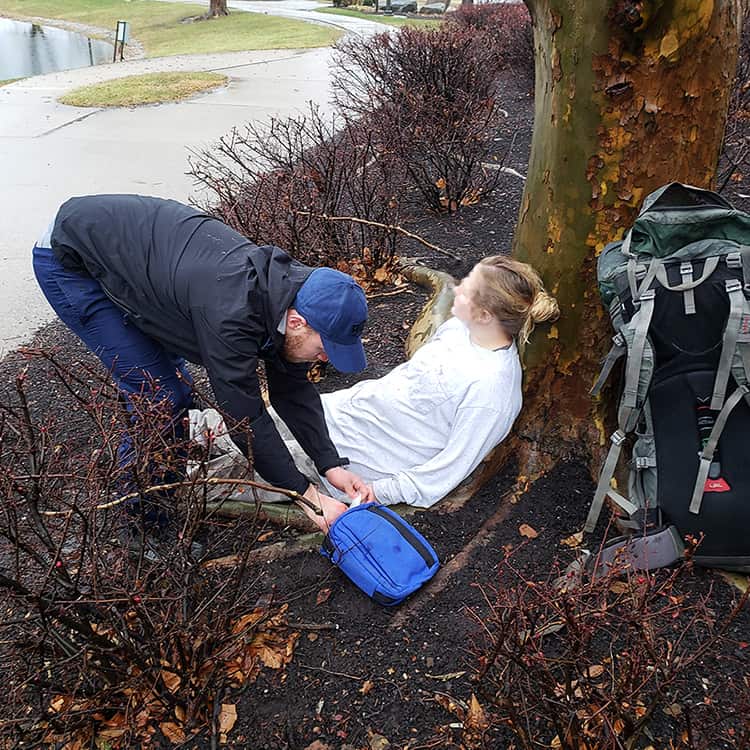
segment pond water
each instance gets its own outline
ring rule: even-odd
[[[19,78],[45,73],[100,64],[112,61],[113,51],[112,44],[53,27],[0,18],[0,80]]]

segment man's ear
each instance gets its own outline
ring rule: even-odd
[[[287,329],[298,330],[308,325],[306,319],[293,308],[289,308],[287,312]]]

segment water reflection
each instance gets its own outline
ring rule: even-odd
[[[25,77],[50,72],[100,64],[112,61],[113,49],[111,44],[57,28],[26,22],[21,22],[0,18],[0,80]]]

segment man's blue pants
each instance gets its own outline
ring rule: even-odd
[[[132,395],[145,395],[158,401],[169,399],[174,417],[173,426],[169,431],[176,440],[184,436],[183,418],[192,404],[191,380],[183,359],[167,351],[160,343],[149,337],[128,320],[128,316],[112,302],[95,279],[65,269],[49,248],[34,246],[33,251],[33,267],[38,282],[46,298],[59,317],[86,345],[96,355],[111,374],[132,412]],[[125,434],[119,448],[120,465],[125,469],[132,459],[129,437]]]

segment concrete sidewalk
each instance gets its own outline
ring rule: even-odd
[[[135,192],[189,201],[194,189],[187,175],[189,150],[207,145],[229,131],[234,125],[302,112],[311,100],[325,108],[330,97],[331,48],[310,50],[280,50],[144,59],[32,77],[0,88],[0,280],[0,356],[26,341],[37,328],[55,317],[36,286],[30,263],[30,249],[61,202],[73,195],[110,192]],[[141,73],[174,70],[207,70],[225,73],[230,79],[228,87],[183,102],[128,109],[90,109],[69,107],[55,102],[61,94],[73,88],[116,77]],[[281,0],[261,2],[230,2],[231,8],[264,12],[337,26],[350,33],[366,34],[386,29],[382,25],[359,19],[314,13],[319,4],[311,0]]]

